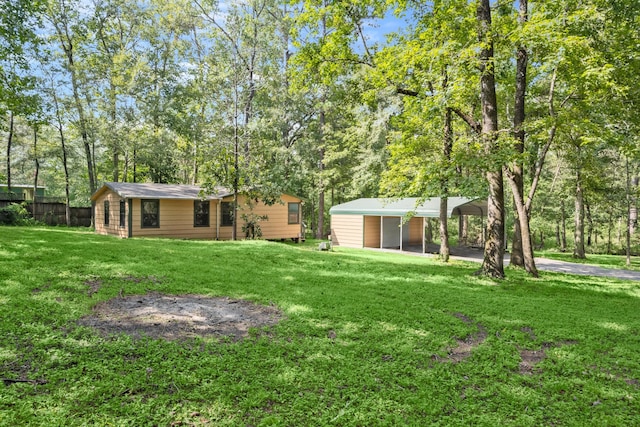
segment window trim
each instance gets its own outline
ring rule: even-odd
[[[210,216],[211,208],[210,210],[211,205],[210,200],[194,200],[194,221],[193,223],[194,227],[202,227],[206,228],[210,227]],[[198,224],[197,221],[198,210],[197,208],[200,203],[202,206],[206,206],[206,224]]]
[[[140,199],[141,221],[141,228],[146,229],[160,228],[160,199]],[[145,225],[144,222],[145,213],[144,210],[144,203],[146,202],[152,202],[156,203],[157,207],[157,225]]]
[[[289,225],[300,224],[301,216],[301,203],[299,202],[289,202],[287,208],[288,208],[288,212],[287,216]],[[292,205],[296,205],[297,209],[295,213],[296,214],[296,218],[295,222],[291,222],[291,217],[292,213],[291,208]]]
[[[110,225],[110,204],[109,200],[105,200],[103,203],[104,215],[104,222],[103,220],[104,225]]]

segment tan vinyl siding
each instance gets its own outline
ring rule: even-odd
[[[120,227],[120,202],[122,199],[114,192],[109,190],[104,192],[96,199],[95,212],[95,229],[98,234],[109,235],[125,238],[128,236],[127,222],[125,221],[125,227]],[[109,201],[109,225],[104,225],[104,202]],[[125,220],[128,218],[128,204],[125,204],[126,213]]]
[[[380,248],[381,224],[381,218],[378,216],[364,216],[364,247],[373,248]]]
[[[133,213],[132,217],[134,237],[145,236],[167,237],[172,238],[195,239],[216,239],[216,203],[211,201],[209,227],[194,227],[194,200],[183,200],[159,199],[159,228],[141,228],[142,217],[141,208],[141,199],[133,199]]]
[[[422,245],[423,239],[422,241],[423,233],[423,217],[412,217],[407,224],[404,225],[409,228],[409,245]]]
[[[359,248],[363,248],[363,228],[364,220],[362,215],[332,215],[331,220],[331,234],[332,244],[336,246]]]
[[[251,200],[251,207],[247,202],[246,196],[240,195],[238,199],[238,203],[239,207],[237,221],[237,238],[241,239],[245,238],[245,233],[241,230],[245,222],[242,217],[243,214],[253,214],[259,216],[267,215],[267,219],[259,220],[259,224],[262,234],[263,239],[279,240],[280,239],[297,239],[301,237],[301,224],[288,224],[288,203],[300,203],[301,199],[283,194],[278,202],[272,205],[267,205],[260,201]],[[219,240],[227,240],[232,238],[232,226],[220,226]],[[227,197],[222,200],[225,202],[233,202],[233,197]]]

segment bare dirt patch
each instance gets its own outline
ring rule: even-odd
[[[519,366],[519,373],[522,375],[532,375],[537,365],[541,362],[547,357],[545,348],[538,350],[530,350],[522,349],[519,351],[521,359]]]
[[[518,348],[521,360],[518,371],[522,375],[532,375],[541,371],[538,365],[546,359],[548,350],[554,348],[559,348],[563,346],[573,345],[577,344],[577,341],[566,340],[558,343],[551,343],[547,342],[543,343],[540,349],[533,350]],[[531,328],[525,327],[520,330],[529,335],[532,340],[536,340],[536,336]]]
[[[271,326],[279,322],[283,317],[282,313],[274,307],[258,305],[248,301],[231,299],[223,297],[214,298],[196,295],[169,295],[152,292],[145,295],[135,295],[115,298],[95,305],[92,315],[83,317],[77,322],[81,325],[93,327],[103,335],[126,334],[136,338],[146,337],[169,340],[178,340],[199,337],[230,338],[235,341],[246,337],[250,328]]]
[[[439,358],[434,356],[433,359],[443,363],[447,362],[458,363],[463,361],[472,355],[472,351],[483,343],[487,338],[487,333],[486,329],[482,324],[475,322],[467,316],[461,313],[453,313],[451,314],[466,324],[475,324],[477,328],[477,332],[469,335],[463,338],[456,339],[456,346],[448,348],[446,358]]]
[[[455,363],[461,362],[471,356],[472,350],[482,344],[486,340],[487,336],[486,328],[481,323],[476,323],[478,330],[475,334],[471,334],[463,339],[457,339],[457,346],[449,349],[448,355],[447,359],[452,362]],[[467,324],[473,324],[474,322],[468,317],[461,313],[453,313],[453,315]]]

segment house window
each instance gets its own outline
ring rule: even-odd
[[[200,200],[194,200],[194,227],[209,227],[210,223],[209,218],[210,207],[210,203],[208,200],[204,201]]]
[[[232,226],[233,224],[233,202],[222,202],[221,205],[221,225],[224,226]]]
[[[120,200],[120,208],[119,213],[120,227],[125,227],[126,209],[126,204],[125,200]]]
[[[152,200],[141,200],[142,210],[142,228],[159,228],[159,200],[156,199]]]
[[[299,224],[300,222],[300,203],[288,203],[288,223],[291,224]]]
[[[109,205],[109,201],[104,201],[104,225],[109,225],[109,220],[110,212]]]

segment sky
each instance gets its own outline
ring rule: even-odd
[[[373,45],[375,43],[382,44],[386,43],[386,39],[389,34],[401,32],[409,25],[412,16],[410,10],[407,16],[396,17],[391,10],[386,13],[384,19],[372,21],[366,23],[365,33],[369,44]]]

